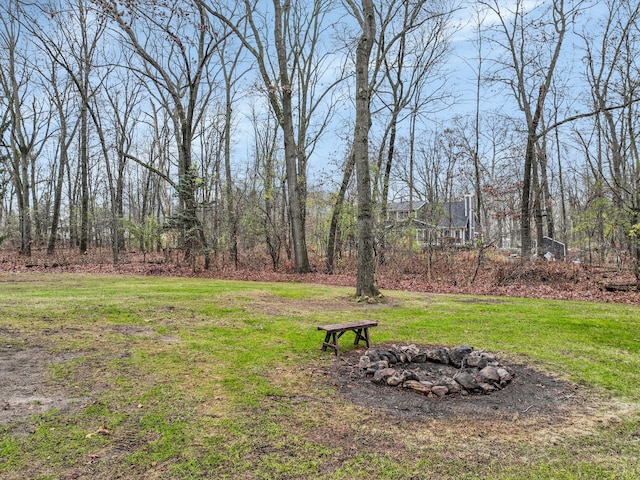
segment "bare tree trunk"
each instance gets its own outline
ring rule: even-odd
[[[68,163],[68,156],[69,148],[74,136],[78,124],[74,127],[73,132],[69,133],[67,123],[67,116],[64,107],[64,103],[65,99],[60,95],[56,81],[55,68],[52,64],[52,73],[51,77],[53,93],[52,97],[58,114],[60,127],[59,136],[59,149],[58,170],[54,188],[54,198],[51,216],[51,222],[49,239],[47,249],[47,254],[52,255],[55,251],[60,220],[60,213],[62,201],[62,192],[64,181],[64,176]]]
[[[54,188],[54,200],[51,215],[51,222],[49,238],[47,248],[47,254],[52,255],[55,251],[56,247],[58,230],[60,221],[60,214],[62,199],[62,189],[64,178],[64,174],[67,161],[67,152],[61,152],[65,148],[61,146],[61,149],[56,180]],[[61,143],[65,141],[62,139]]]
[[[531,121],[528,126],[527,142],[525,154],[523,185],[521,201],[521,255],[524,260],[528,259],[531,254],[531,201],[534,200],[535,190],[532,186],[534,175],[537,135],[538,126],[543,112],[543,108],[546,90],[543,84],[539,90],[536,108]],[[538,249],[542,246],[538,244]]]
[[[555,238],[555,227],[553,209],[551,198],[551,192],[548,171],[547,144],[546,137],[543,137],[542,146],[541,144],[539,155],[540,183],[541,207],[546,225],[546,232],[548,237]]]
[[[80,113],[80,130],[79,134],[80,148],[80,153],[79,157],[80,165],[80,228],[79,247],[80,253],[86,253],[88,249],[89,215],[89,197],[88,174],[88,132],[87,109],[86,103],[83,102]]]
[[[228,241],[227,248],[235,269],[239,269],[238,234],[238,220],[234,198],[234,180],[231,169],[232,157],[231,144],[232,140],[233,98],[234,83],[238,80],[236,71],[243,52],[242,41],[232,56],[227,60],[228,45],[229,41],[226,37],[222,44],[217,48],[225,90],[225,108],[224,127],[223,150],[225,181],[223,193],[225,209],[225,228]]]
[[[539,150],[538,149],[535,156],[534,154],[532,169],[532,178],[531,180],[532,186],[534,222],[536,229],[536,254],[537,258],[541,258],[543,253],[543,241],[544,233],[542,209],[541,202],[542,198],[541,191],[542,191],[539,178],[538,167]]]
[[[485,240],[484,235],[483,204],[481,182],[481,165],[479,156],[480,144],[480,116],[481,90],[483,70],[483,38],[481,29],[482,25],[482,20],[478,12],[476,39],[478,51],[478,65],[476,77],[474,128],[473,164],[474,166],[474,185],[476,200],[476,211],[477,217],[476,230],[478,231],[481,242],[479,247],[478,264],[471,283],[475,281],[482,257],[483,257]]]
[[[306,233],[307,157],[321,132],[315,131],[312,140],[308,140],[309,130],[317,126],[322,132],[327,125],[328,114],[318,123],[319,107],[323,99],[337,83],[336,82],[321,90],[316,90],[321,73],[327,67],[323,63],[326,58],[318,51],[321,44],[319,38],[322,31],[320,20],[324,18],[331,3],[318,0],[311,2],[293,2],[289,0],[273,0],[273,31],[270,24],[256,24],[263,14],[260,2],[244,0],[243,19],[233,18],[235,11],[226,16],[218,9],[208,6],[209,13],[220,20],[232,30],[255,59],[271,108],[277,119],[283,134],[287,194],[290,228],[295,270],[301,274],[311,271],[307,250]],[[275,46],[276,62],[269,62],[268,49],[270,44]],[[245,21],[248,26],[249,33],[242,30]],[[328,110],[332,111],[333,107],[329,105]]]
[[[355,92],[356,113],[353,144],[357,183],[358,211],[358,248],[356,297],[361,298],[367,297],[376,298],[380,293],[375,283],[375,266],[372,200],[369,161],[369,132],[371,125],[370,103],[371,99],[371,86],[369,82],[369,61],[376,32],[375,9],[372,0],[361,0],[362,11],[357,7],[353,0],[347,0],[353,14],[358,18],[362,31],[356,50],[356,77]]]
[[[332,213],[328,238],[327,254],[326,261],[326,273],[333,274],[335,266],[336,242],[338,231],[338,225],[347,190],[355,167],[355,157],[352,151],[346,159],[341,185],[337,196]]]
[[[24,67],[19,71],[18,47],[20,35],[20,25],[15,21],[17,7],[13,1],[2,7],[5,12],[0,17],[2,47],[6,50],[6,59],[7,65],[3,65],[0,71],[0,82],[1,92],[6,99],[6,108],[9,121],[10,140],[8,144],[11,169],[11,176],[16,189],[18,204],[19,225],[21,237],[20,254],[31,257],[32,235],[32,219],[30,199],[32,185],[30,173],[33,145],[33,138],[28,138],[23,115],[25,110],[23,89],[26,79]],[[34,130],[30,136],[37,135]],[[33,116],[36,112],[34,107]]]
[[[386,261],[386,247],[387,249],[385,230],[385,225],[387,214],[391,171],[394,157],[397,131],[398,112],[394,111],[392,115],[386,161],[382,181],[383,182],[380,203],[380,213],[378,247],[378,265],[384,265]]]
[[[21,204],[20,215],[21,239],[21,253],[26,256],[31,256],[32,236],[31,225],[32,227],[32,222],[30,202],[30,185],[29,170],[28,166],[29,158],[28,152],[21,151],[20,154],[21,180],[20,184],[22,185],[20,206]]]
[[[532,169],[535,163],[536,145],[539,138],[538,129],[544,110],[545,101],[559,59],[568,25],[575,17],[580,2],[572,5],[570,11],[565,10],[565,0],[554,0],[549,7],[549,18],[535,18],[530,21],[524,21],[529,13],[523,0],[517,0],[510,9],[502,6],[498,0],[480,0],[486,6],[497,16],[502,38],[496,42],[504,47],[509,57],[502,65],[513,70],[515,77],[507,82],[525,116],[527,132],[527,140],[524,158],[523,181],[521,200],[521,254],[524,261],[531,255],[531,233]],[[550,46],[551,53],[548,59],[548,65],[540,64],[537,59],[528,58],[525,53],[528,49],[529,37],[534,36],[529,30],[540,29]],[[531,78],[539,84],[537,97],[530,93],[527,87]],[[528,70],[533,66],[534,71]]]
[[[276,135],[274,135],[273,141],[264,153],[265,157],[264,174],[265,211],[264,220],[264,224],[265,240],[269,254],[271,258],[273,271],[278,269],[280,258],[282,241],[277,228],[278,221],[276,195],[277,190],[276,183],[276,176],[274,168],[274,155]]]
[[[306,177],[306,173],[298,169],[298,160],[297,149],[305,147],[301,145],[296,145],[293,121],[292,88],[288,72],[288,59],[283,20],[283,14],[291,7],[288,0],[282,5],[279,0],[274,0],[275,16],[274,35],[278,60],[282,115],[280,120],[283,131],[286,173],[293,247],[296,273],[306,273],[311,270],[309,262],[306,242],[305,221],[305,212],[306,184],[302,180]]]

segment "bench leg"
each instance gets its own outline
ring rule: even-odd
[[[334,351],[334,353],[337,357],[338,353],[338,340],[339,336],[336,336],[336,332],[327,332],[327,333],[324,340],[322,350],[325,351],[327,350],[327,347],[331,347]]]
[[[362,340],[364,340],[366,344],[367,348],[370,348],[370,344],[369,331],[368,327],[363,327],[363,328],[355,330],[356,336],[356,338],[354,344],[357,345]]]
[[[362,328],[361,328],[354,330],[354,331],[356,335],[355,338],[354,345],[358,345],[360,340],[364,338],[362,334]]]
[[[330,345],[329,341],[331,336],[331,332],[327,332],[321,350],[326,351],[328,346]]]

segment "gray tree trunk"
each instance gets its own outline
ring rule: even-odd
[[[345,166],[342,183],[337,196],[332,214],[328,239],[326,266],[326,273],[333,274],[335,266],[336,243],[338,232],[338,224],[344,201],[350,180],[352,176],[355,165],[355,158],[353,152],[348,157]]]
[[[376,31],[375,12],[372,0],[362,0],[362,15],[360,19],[362,31],[356,50],[356,113],[353,145],[356,169],[358,208],[358,224],[357,233],[358,245],[356,297],[376,297],[380,294],[375,282],[375,266],[373,223],[373,211],[369,162],[369,132],[371,125],[370,101],[371,97],[369,78],[369,62]]]
[[[306,184],[300,180],[306,177],[306,173],[298,170],[298,148],[304,148],[304,145],[296,145],[295,137],[291,81],[288,74],[288,59],[283,21],[283,14],[291,7],[286,0],[284,5],[280,5],[280,0],[274,0],[275,14],[275,21],[274,34],[279,68],[282,110],[280,121],[283,132],[287,187],[295,267],[296,272],[301,273],[311,272],[306,244],[305,223],[305,212]]]

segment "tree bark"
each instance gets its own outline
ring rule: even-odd
[[[380,293],[375,283],[375,263],[373,225],[373,212],[369,160],[369,133],[371,125],[371,114],[370,110],[371,90],[369,79],[369,62],[376,31],[375,12],[372,0],[362,0],[362,13],[360,20],[362,31],[356,50],[356,92],[355,96],[356,112],[354,131],[354,141],[353,145],[356,171],[358,207],[358,224],[357,233],[358,245],[356,297],[361,298],[365,297],[376,298]]]
[[[306,177],[306,173],[298,170],[298,154],[297,149],[305,147],[301,145],[296,145],[293,120],[292,87],[288,72],[288,59],[283,18],[284,13],[290,9],[290,1],[286,0],[282,5],[279,0],[273,0],[275,11],[275,20],[274,33],[279,71],[279,84],[281,104],[281,116],[280,121],[283,132],[287,187],[289,202],[289,211],[291,222],[292,240],[294,255],[295,269],[296,273],[307,273],[311,270],[307,251],[305,225],[305,213],[306,183],[300,181]]]
[[[346,161],[341,184],[334,206],[331,218],[328,240],[326,263],[326,273],[333,274],[335,266],[336,243],[338,231],[338,225],[344,201],[350,180],[352,176],[355,165],[355,157],[353,152],[351,152]]]
[[[57,176],[54,188],[54,197],[51,215],[51,221],[50,232],[47,249],[47,254],[52,255],[55,251],[57,240],[57,236],[60,220],[60,213],[62,201],[62,192],[64,180],[64,176],[68,163],[68,152],[78,124],[73,129],[72,133],[68,132],[67,115],[64,109],[64,103],[65,99],[61,96],[56,83],[55,66],[52,65],[52,76],[51,74],[53,94],[52,98],[58,114],[60,127],[59,138],[59,150],[58,169]]]

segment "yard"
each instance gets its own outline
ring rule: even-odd
[[[640,478],[640,309],[637,305],[520,298],[385,291],[384,303],[372,305],[352,301],[353,288],[296,283],[274,283],[185,278],[79,274],[0,273],[0,479],[184,479],[188,478],[273,479],[441,479]],[[513,383],[493,394],[439,398],[370,383],[356,368],[364,347],[353,347],[353,335],[340,338],[341,357],[320,350],[324,334],[316,326],[368,318],[380,324],[371,330],[373,345],[470,346],[493,353],[516,373]]]

